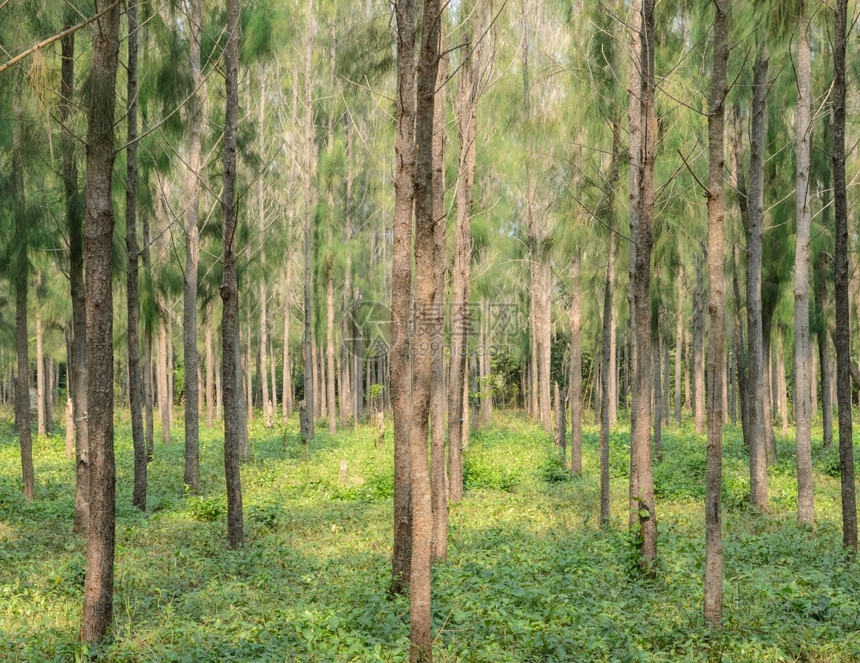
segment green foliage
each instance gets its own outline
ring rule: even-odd
[[[824,472],[835,453],[816,449],[817,530],[798,529],[788,497],[795,489],[791,440],[778,440],[781,461],[770,479],[772,514],[760,515],[748,510],[748,465],[738,429],[726,428],[724,477],[725,625],[717,634],[702,622],[702,499],[704,440],[687,425],[664,430],[665,460],[655,467],[661,560],[657,580],[645,580],[630,571],[632,537],[627,533],[627,479],[619,469],[628,463],[628,431],[622,421],[610,442],[616,470],[611,481],[612,521],[609,529],[598,528],[598,430],[585,427],[583,476],[570,479],[549,436],[525,416],[501,412],[472,437],[464,456],[473,480],[462,504],[451,506],[449,562],[434,567],[433,625],[436,657],[440,662],[615,661],[727,661],[845,663],[860,660],[860,575],[857,560],[842,554],[839,525],[839,480]],[[158,445],[151,465],[148,515],[131,508],[131,445],[128,421],[117,422],[117,577],[113,639],[96,649],[77,643],[86,541],[70,534],[74,493],[72,469],[59,442],[36,444],[37,500],[28,503],[20,494],[16,443],[5,411],[0,429],[0,659],[25,662],[62,661],[402,661],[408,649],[408,599],[387,597],[391,527],[392,436],[377,450],[375,426],[362,426],[330,436],[322,432],[306,448],[299,440],[296,416],[280,430],[268,431],[256,419],[251,427],[253,458],[244,468],[246,546],[234,552],[225,543],[222,437],[219,429],[201,430],[201,496],[185,495],[182,483],[182,444]],[[350,465],[345,483],[338,476],[342,459]]]

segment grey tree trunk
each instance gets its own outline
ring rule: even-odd
[[[15,93],[13,94],[12,113],[14,120],[12,126],[12,182],[13,188],[15,233],[20,243],[14,273],[14,284],[16,303],[16,334],[17,376],[15,388],[15,426],[19,439],[21,457],[23,490],[25,497],[29,500],[34,499],[34,469],[32,455],[32,439],[30,425],[30,409],[29,394],[30,372],[28,349],[28,313],[29,261],[27,255],[27,244],[28,222],[26,216],[23,173],[22,114],[22,75],[16,72]]]
[[[212,304],[206,307],[205,316],[204,340],[205,350],[205,392],[206,424],[208,428],[212,428],[214,421],[214,402],[215,398],[214,389],[214,353],[212,331]]]
[[[223,143],[223,182],[221,204],[224,217],[223,230],[223,271],[220,292],[222,300],[222,357],[224,416],[224,455],[227,498],[227,532],[229,545],[235,549],[243,543],[243,514],[240,466],[240,447],[247,433],[242,430],[245,426],[241,418],[242,405],[239,360],[239,294],[236,270],[236,243],[237,225],[235,192],[236,180],[238,117],[239,4],[239,0],[226,0],[227,22],[226,29],[227,39],[224,55],[225,83],[225,125]]]
[[[432,509],[433,517],[432,560],[445,560],[447,556],[448,500],[448,481],[446,467],[445,440],[446,391],[444,381],[444,310],[447,261],[446,256],[446,238],[447,222],[444,203],[445,187],[444,171],[446,98],[444,85],[448,75],[448,55],[440,58],[437,75],[433,122],[433,208],[434,230],[434,274],[435,288],[432,309],[438,312],[440,325],[431,331],[431,347],[435,348],[432,354],[430,373],[431,390],[430,401]]]
[[[709,107],[709,149],[708,208],[708,267],[710,287],[708,306],[710,321],[708,364],[707,448],[705,525],[706,545],[704,617],[709,624],[719,627],[722,617],[722,587],[723,565],[721,500],[722,480],[722,436],[724,420],[723,404],[725,325],[724,231],[725,219],[724,186],[723,180],[724,160],[725,99],[728,91],[727,77],[729,18],[729,0],[715,0],[714,7],[712,85]]]
[[[747,229],[747,305],[748,349],[748,402],[751,492],[752,506],[767,511],[767,447],[765,409],[765,368],[763,348],[762,305],[761,288],[762,276],[763,188],[766,123],[766,97],[768,90],[768,55],[766,45],[759,48],[754,67],[751,138],[750,176]]]
[[[657,126],[654,102],[655,81],[654,70],[654,0],[642,0],[640,79],[639,92],[642,160],[639,164],[639,214],[631,233],[636,253],[632,258],[633,327],[636,343],[633,379],[633,393],[631,447],[630,498],[629,507],[630,527],[640,541],[637,552],[639,569],[647,575],[653,574],[657,556],[657,534],[651,459],[651,408],[650,377],[651,363],[650,304],[651,252],[653,244],[654,192],[653,174],[656,151]]]
[[[139,323],[140,311],[138,284],[139,254],[137,232],[137,105],[138,88],[137,71],[138,49],[138,25],[137,10],[138,0],[128,0],[127,7],[128,33],[127,84],[127,143],[126,212],[126,250],[128,257],[127,280],[127,316],[129,403],[131,412],[134,470],[133,506],[146,511],[147,475],[147,462],[146,443],[143,426],[143,387],[141,379]]]
[[[846,29],[848,17],[847,0],[835,0],[835,27],[832,40],[834,68],[833,93],[833,146],[832,151],[835,228],[835,341],[837,357],[837,387],[843,540],[843,545],[854,552],[857,548],[857,512],[855,490],[851,407],[852,403],[850,365],[850,321],[848,283],[848,235],[845,160],[846,86],[845,55],[847,38]]]
[[[262,402],[264,422],[267,429],[271,429],[273,425],[274,408],[271,404],[267,378],[269,353],[268,304],[268,295],[267,280],[264,276],[260,281],[260,349]],[[259,261],[263,272],[266,275],[266,250],[265,183],[261,177],[257,184],[257,216],[260,245]],[[266,87],[262,80],[261,85],[258,113],[259,152],[264,161],[265,149],[265,113]],[[274,390],[272,390],[271,399],[276,399]]]
[[[795,346],[794,351],[795,371],[794,394],[809,393],[811,380],[811,361],[809,307],[810,218],[809,194],[809,180],[811,129],[810,117],[811,91],[811,59],[809,39],[809,18],[806,0],[800,0],[799,10],[796,76],[798,89],[798,97],[795,112],[796,154],[796,233],[794,289],[794,328]],[[811,404],[808,398],[794,397],[794,408],[796,423],[796,454],[798,485],[798,521],[811,526],[814,522],[814,499],[811,448]]]
[[[434,214],[438,209],[434,193],[433,149],[436,88],[440,50],[442,11],[439,0],[425,0],[420,34],[421,38],[416,78],[414,197],[415,205],[415,265],[414,300],[415,320],[412,365],[412,415],[410,435],[410,473],[412,521],[410,587],[410,663],[432,662],[431,605],[431,571],[433,522],[431,485],[427,449],[433,354],[442,352],[441,346],[434,347],[434,341],[438,342],[442,325],[442,310],[434,307],[438,279],[436,272],[436,226],[446,222]]]
[[[202,104],[199,91],[202,81],[200,46],[202,11],[201,0],[190,0],[188,13],[189,51],[192,91],[188,99],[188,141],[187,166],[185,188],[186,203],[184,223],[185,239],[185,258],[183,312],[183,343],[185,378],[185,405],[184,412],[185,464],[184,481],[190,492],[195,493],[199,492],[199,414],[197,407],[199,386],[197,379],[198,360],[197,339],[197,276],[199,257],[199,231],[198,224],[200,189]]]
[[[311,296],[312,292],[311,273],[311,228],[313,212],[312,186],[314,161],[313,156],[314,136],[312,86],[312,45],[315,28],[314,23],[313,0],[308,0],[307,9],[307,25],[305,39],[305,85],[304,150],[304,336],[303,348],[304,374],[303,382],[304,404],[302,412],[301,428],[302,436],[306,443],[314,437],[315,398],[314,381],[315,368],[313,359],[312,318]]]
[[[41,313],[41,291],[43,282],[41,271],[37,271],[34,292],[34,318],[36,337],[36,383],[37,405],[37,435],[44,438],[46,432],[45,405],[46,388],[45,359],[43,343],[44,330]]]
[[[334,307],[334,286],[333,265],[331,257],[326,268],[326,364],[326,396],[328,420],[328,432],[332,435],[336,433],[335,383],[336,379],[334,337],[335,324]],[[329,246],[333,244],[333,237],[329,229]]]
[[[112,242],[115,220],[112,202],[112,179],[115,154],[114,139],[116,74],[118,66],[120,10],[118,5],[109,5],[108,0],[95,0],[95,11],[104,14],[93,30],[92,61],[90,69],[90,103],[87,138],[86,204],[86,239],[85,243],[88,401],[86,415],[88,422],[90,482],[90,520],[87,538],[83,609],[80,636],[83,642],[96,643],[105,637],[113,616],[115,520],[114,397],[112,387],[114,379],[113,344]]]
[[[616,237],[614,232],[610,232],[603,305],[602,342],[600,357],[600,436],[600,518],[601,526],[607,527],[610,521],[609,446],[609,438],[611,423],[610,410],[611,393],[609,387],[611,331],[614,289],[614,277],[616,257]]]
[[[411,579],[412,543],[411,469],[412,381],[410,356],[411,346],[409,334],[410,294],[412,283],[412,223],[414,195],[416,91],[414,0],[395,0],[395,11],[397,30],[397,80],[395,153],[396,157],[395,192],[391,285],[391,392],[394,420],[394,543],[392,559],[392,593],[404,593]]]
[[[571,342],[569,396],[571,411],[571,474],[578,475],[582,473],[582,421],[583,415],[581,330],[582,326],[582,287],[581,266],[582,258],[580,250],[576,250],[572,256],[570,268],[571,288],[571,302],[569,322],[571,333]]]
[[[674,381],[675,388],[674,409],[674,415],[676,423],[680,425],[682,420],[682,388],[683,336],[684,272],[682,263],[678,268],[676,279],[676,325],[675,348]]]
[[[291,263],[289,259],[286,260],[286,270],[284,290],[284,330],[283,353],[282,382],[282,415],[285,419],[292,414],[294,405],[293,400],[293,390],[291,370],[290,339],[291,307],[292,302],[291,273]]]
[[[702,259],[698,254],[696,260],[696,283],[694,298],[692,334],[693,351],[693,410],[696,432],[700,434],[705,433],[705,403],[706,399],[705,386],[705,354],[704,350],[705,322],[705,291],[703,278]]]

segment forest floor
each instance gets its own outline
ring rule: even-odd
[[[725,629],[710,633],[702,619],[704,439],[688,427],[664,429],[665,459],[655,467],[660,562],[657,580],[643,580],[634,573],[626,521],[629,432],[622,425],[612,437],[612,528],[599,530],[597,429],[585,428],[583,477],[572,479],[561,468],[551,439],[520,413],[502,413],[472,438],[466,457],[466,497],[450,510],[449,561],[434,568],[435,653],[438,661],[568,661],[588,663],[603,661],[860,662],[860,564],[841,552],[837,455],[814,437],[817,529],[810,531],[795,526],[796,489],[792,439],[779,439],[780,461],[769,468],[771,513],[763,517],[748,510],[748,467],[738,427],[726,428],[724,493]],[[389,428],[384,446],[377,450],[371,426],[330,435],[320,432],[308,450],[299,442],[295,417],[284,430],[266,431],[257,417],[252,425],[251,460],[243,469],[246,546],[237,552],[227,548],[220,430],[202,431],[201,497],[184,494],[181,430],[170,445],[161,444],[156,430],[156,458],[149,466],[149,512],[143,515],[131,507],[132,450],[128,422],[117,424],[117,557],[113,639],[99,651],[88,651],[76,641],[84,575],[85,539],[71,534],[74,493],[73,464],[65,459],[62,436],[35,442],[37,500],[27,504],[20,492],[20,461],[8,414],[0,425],[0,660],[7,661],[309,661],[406,661],[408,649],[408,600],[388,597],[392,516],[392,443]],[[341,459],[349,463],[346,483],[338,481]]]

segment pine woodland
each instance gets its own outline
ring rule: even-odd
[[[856,52],[859,3],[846,0],[456,0],[167,0],[0,0],[0,659],[11,661],[674,661],[860,662],[860,589],[853,414],[860,402],[860,281],[860,58]]]

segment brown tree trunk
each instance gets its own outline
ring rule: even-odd
[[[224,55],[226,111],[223,144],[223,183],[221,205],[224,216],[223,231],[223,272],[220,293],[222,300],[222,358],[224,413],[224,455],[227,496],[227,532],[229,545],[235,549],[243,543],[243,512],[240,467],[240,447],[247,433],[243,433],[241,388],[239,364],[239,294],[236,270],[236,238],[237,226],[235,193],[236,177],[238,114],[239,6],[239,0],[226,0],[227,22],[226,29],[227,39]]]
[[[404,593],[411,579],[412,541],[411,470],[412,384],[410,355],[411,349],[409,334],[410,296],[412,284],[412,222],[414,195],[416,90],[414,0],[395,0],[395,11],[397,30],[397,80],[395,153],[396,157],[395,196],[391,281],[391,392],[394,420],[394,541],[392,560],[392,593]]]
[[[633,385],[630,491],[630,526],[641,542],[637,548],[639,567],[646,574],[653,574],[657,553],[656,543],[657,537],[651,459],[651,397],[650,388],[651,346],[649,312],[650,306],[651,250],[653,245],[654,187],[653,175],[657,126],[654,103],[654,0],[642,0],[640,83],[639,95],[641,131],[641,159],[638,178],[640,210],[632,231],[635,253],[632,262],[633,279],[632,283],[634,332],[636,340]]]
[[[282,382],[282,415],[285,419],[292,414],[294,405],[293,400],[293,390],[291,370],[290,343],[290,330],[292,297],[291,280],[291,270],[290,261],[288,258],[287,261],[284,291],[284,330],[283,353]]]
[[[848,285],[848,235],[845,161],[846,83],[845,73],[846,29],[848,17],[847,0],[835,0],[835,28],[832,42],[834,51],[833,112],[833,146],[832,150],[835,227],[835,311],[836,315],[835,338],[837,357],[837,387],[843,540],[843,545],[854,552],[857,548],[857,512],[855,490],[851,408],[852,402],[850,366],[850,321]]]
[[[43,342],[44,330],[41,313],[41,301],[42,275],[41,271],[37,271],[34,292],[34,311],[36,339],[36,378],[37,410],[37,435],[44,438],[46,432],[45,408],[46,388],[45,361]]]
[[[146,511],[147,473],[147,456],[143,425],[143,407],[140,356],[139,322],[140,312],[138,280],[139,256],[137,233],[137,104],[138,87],[137,72],[138,48],[138,0],[128,0],[127,7],[128,33],[127,86],[127,166],[126,189],[126,250],[128,257],[127,280],[127,313],[129,402],[131,414],[134,463],[134,473],[133,506]]]
[[[162,441],[166,444],[171,441],[170,420],[170,404],[167,349],[167,324],[166,320],[159,320],[159,326],[157,344],[156,369],[157,385],[158,407],[161,421],[162,435]]]
[[[328,421],[328,432],[333,436],[336,432],[336,410],[335,403],[336,391],[335,384],[336,378],[334,336],[335,329],[333,257],[330,257],[326,268],[327,275],[326,290],[326,394]],[[329,233],[329,245],[333,245],[333,238],[330,228]]]
[[[212,303],[206,307],[205,316],[204,341],[205,349],[205,393],[206,423],[208,428],[212,428],[214,421],[214,402],[215,398],[214,389],[214,353],[212,333]]]
[[[674,381],[675,388],[674,407],[674,415],[676,423],[680,425],[682,421],[682,374],[683,352],[683,315],[684,293],[684,268],[682,263],[678,268],[676,284],[676,325],[675,348]]]
[[[464,423],[466,418],[464,393],[466,382],[466,357],[469,328],[469,315],[471,260],[471,223],[474,181],[476,168],[477,109],[479,91],[480,61],[473,41],[481,32],[481,12],[475,12],[471,29],[465,37],[467,45],[463,50],[463,60],[459,75],[457,96],[454,102],[459,142],[458,177],[455,192],[455,229],[451,305],[451,349],[448,384],[449,501],[456,503],[462,500],[463,490],[462,442],[466,429]]]
[[[445,82],[448,75],[448,57],[440,58],[437,75],[433,122],[433,208],[434,230],[434,275],[435,289],[432,307],[434,312],[438,312],[439,325],[431,330],[431,345],[432,351],[430,374],[431,390],[430,403],[431,451],[431,487],[433,522],[432,560],[445,560],[447,556],[448,500],[448,481],[446,467],[445,438],[446,392],[444,381],[444,310],[447,261],[446,256],[446,238],[447,222],[444,197],[445,191],[444,168],[445,144],[445,123],[446,107]]]
[[[708,306],[710,321],[708,364],[707,448],[705,525],[706,545],[704,618],[710,625],[720,626],[722,617],[722,582],[723,570],[721,498],[722,482],[722,436],[724,420],[723,408],[725,308],[724,243],[725,209],[723,176],[724,158],[725,99],[727,94],[727,75],[729,19],[729,0],[716,0],[714,21],[712,85],[709,107],[709,172],[707,197],[708,203],[708,267],[710,287]]]
[[[108,6],[108,0],[95,0],[95,11],[104,14],[93,30],[92,61],[90,69],[90,104],[87,141],[85,265],[86,271],[86,344],[88,398],[86,415],[88,422],[90,480],[90,519],[87,539],[83,610],[80,635],[82,641],[92,643],[101,641],[105,636],[113,617],[114,552],[115,534],[115,464],[114,460],[113,343],[112,241],[115,222],[112,201],[112,179],[115,154],[114,139],[114,118],[116,78],[118,63],[120,10],[118,5]]]
[[[763,189],[765,136],[766,130],[766,107],[768,60],[767,49],[763,45],[759,50],[754,67],[749,195],[747,229],[747,283],[748,353],[748,402],[751,490],[751,502],[753,506],[762,510],[767,510],[767,447],[766,430],[769,424],[765,417],[765,365],[763,351],[762,300],[761,292],[762,276]]]
[[[609,387],[609,378],[611,333],[614,290],[614,277],[616,257],[616,237],[614,232],[610,232],[603,305],[602,338],[602,345],[600,355],[600,439],[600,520],[601,526],[608,527],[610,520],[610,513],[609,438],[611,423],[610,408],[611,393]]]
[[[698,254],[696,260],[696,286],[694,296],[693,319],[692,331],[693,353],[693,410],[696,432],[700,434],[705,433],[705,355],[704,351],[705,299],[705,291],[703,279],[702,260]]]
[[[312,328],[311,281],[311,228],[314,205],[312,195],[314,134],[312,88],[312,44],[315,30],[313,0],[308,0],[307,9],[307,25],[305,39],[305,75],[304,164],[304,329],[303,351],[304,373],[303,383],[304,403],[301,425],[302,437],[306,442],[314,438],[315,394]]]
[[[26,216],[23,173],[22,114],[22,74],[16,73],[16,80],[12,103],[13,122],[12,127],[12,178],[14,206],[15,234],[19,243],[14,273],[14,283],[16,302],[16,333],[17,375],[15,391],[15,426],[19,439],[21,457],[23,488],[24,495],[29,500],[34,499],[34,469],[32,455],[32,439],[30,425],[30,404],[29,395],[30,373],[28,350],[28,311],[29,265],[27,246],[28,222]]]
[[[434,308],[438,278],[436,274],[436,225],[445,221],[434,214],[439,206],[435,203],[434,188],[433,147],[436,89],[439,59],[442,13],[439,0],[424,0],[421,40],[416,77],[414,196],[415,206],[415,266],[414,301],[415,318],[412,369],[412,412],[410,436],[410,474],[412,517],[412,535],[410,579],[410,663],[432,662],[431,605],[431,568],[433,523],[431,486],[427,451],[428,421],[430,410],[433,353],[442,353],[441,346],[434,348],[434,341],[438,342],[442,325],[442,310]]]
[[[571,287],[571,303],[569,323],[571,332],[571,345],[569,393],[571,412],[571,474],[578,475],[582,473],[582,420],[583,416],[581,331],[582,323],[582,301],[581,252],[576,250],[572,258],[570,267]]]

